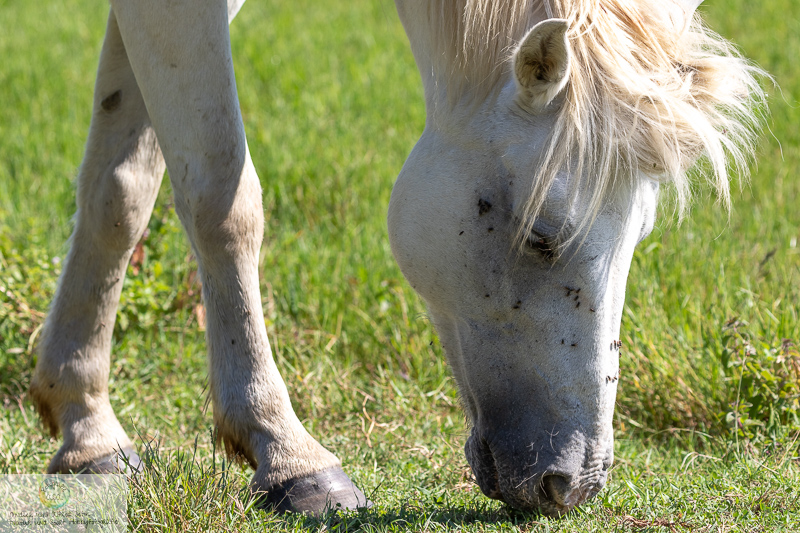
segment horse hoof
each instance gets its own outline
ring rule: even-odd
[[[77,468],[73,469],[73,473],[86,474],[119,474],[132,475],[141,470],[141,459],[133,448],[123,448],[120,450],[116,450],[110,454],[87,462]]]
[[[293,478],[268,489],[264,504],[281,513],[289,512],[306,513],[316,516],[320,516],[329,510],[352,509],[370,507],[372,504],[343,471],[341,467],[332,467],[306,476]]]

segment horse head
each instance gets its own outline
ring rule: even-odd
[[[613,458],[613,413],[619,380],[620,329],[626,282],[636,245],[653,229],[660,180],[683,173],[698,155],[679,143],[656,154],[663,131],[642,116],[603,117],[597,113],[622,114],[631,111],[611,97],[591,93],[612,90],[596,81],[601,72],[584,72],[588,55],[604,53],[579,40],[584,30],[576,19],[548,18],[544,11],[532,10],[531,25],[501,68],[469,78],[468,59],[459,64],[460,37],[449,66],[438,63],[444,55],[419,27],[424,9],[399,7],[425,84],[428,113],[426,128],[399,175],[390,202],[388,222],[392,250],[407,280],[426,302],[453,371],[472,430],[464,450],[480,487],[487,496],[505,501],[516,508],[560,515],[588,500],[604,486]],[[658,108],[659,103],[625,93],[620,99]],[[583,90],[586,101],[601,108],[588,110],[576,104]],[[594,57],[598,64],[617,69],[610,57]],[[610,120],[608,129],[596,126],[595,117]],[[629,132],[612,125],[614,121],[628,121]],[[493,75],[489,90],[476,88]],[[462,81],[451,74],[461,68]],[[583,65],[572,64],[581,53]],[[621,83],[613,91],[628,89]]]

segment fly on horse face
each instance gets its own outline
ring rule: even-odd
[[[389,206],[388,225],[392,250],[406,278],[425,300],[449,360],[472,428],[465,452],[482,492],[518,508],[560,516],[592,497],[604,486],[613,457],[612,417],[619,376],[619,333],[626,281],[635,247],[653,228],[660,183],[672,183],[680,206],[688,199],[687,170],[703,156],[721,198],[728,202],[728,167],[742,167],[751,153],[764,96],[756,80],[760,73],[701,23],[693,0],[395,0],[425,87],[426,127],[398,177]],[[210,389],[215,425],[228,453],[243,458],[256,470],[250,485],[279,510],[319,513],[331,506],[360,507],[370,503],[343,471],[339,460],[309,435],[296,416],[271,353],[262,312],[257,264],[264,228],[260,183],[249,154],[237,98],[228,28],[242,1],[113,0],[97,75],[91,129],[78,180],[76,223],[62,277],[44,329],[30,391],[45,425],[64,442],[49,464],[48,472],[105,472],[138,468],[141,461],[109,403],[108,382],[113,327],[124,276],[133,248],[147,225],[165,169],[169,169],[177,210],[199,263],[206,313]]]

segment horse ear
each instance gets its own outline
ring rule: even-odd
[[[694,13],[694,12],[704,0],[675,0],[678,4],[683,6],[689,16]]]
[[[685,32],[692,20],[694,13],[704,0],[673,0],[666,3],[665,6],[671,21],[680,34]]]
[[[535,25],[523,39],[513,56],[514,72],[518,88],[517,95],[519,104],[537,113],[553,100],[566,87],[569,77],[569,67],[570,59],[569,44],[566,34],[568,27],[567,21],[562,19],[549,19]]]

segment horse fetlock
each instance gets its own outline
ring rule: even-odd
[[[63,444],[48,466],[48,473],[58,473],[77,472],[83,470],[93,463],[105,463],[109,456],[120,450],[133,450],[132,443],[117,419],[105,395],[99,398],[88,397],[85,403],[60,402],[49,392],[56,388],[33,380],[31,387],[31,396],[42,421],[52,436],[56,437],[60,430],[63,435]]]
[[[143,465],[141,459],[133,447],[121,447],[106,455],[97,457],[69,470],[74,473],[93,474],[125,474],[130,475],[141,471]]]
[[[92,328],[80,327],[63,315],[57,299],[45,328],[39,350],[39,359],[31,380],[30,395],[44,426],[53,437],[63,434],[63,444],[50,463],[47,472],[54,473],[76,472],[92,466],[92,471],[102,470],[113,452],[123,449],[133,449],[131,442],[115,415],[109,401],[107,385],[109,370],[108,339],[99,339],[97,334],[85,339],[83,334]],[[78,344],[82,345],[82,349],[64,349]],[[109,330],[113,325],[113,314],[109,319]],[[89,316],[89,321],[94,323],[93,317]],[[63,318],[63,323],[56,319]]]
[[[86,443],[82,446],[74,443],[64,443],[51,460],[47,469],[47,474],[88,473],[94,473],[98,474],[122,472],[140,470],[141,460],[126,435],[119,443],[110,441]]]
[[[52,458],[48,471],[78,471],[89,463],[102,461],[117,450],[126,449],[133,450],[133,444],[109,407],[105,412],[95,413],[91,416],[64,426],[62,430],[65,438],[59,452]]]
[[[246,431],[240,428],[225,427],[217,424],[217,440],[222,442],[226,452],[231,459],[248,462],[256,471],[253,477],[253,486],[265,490],[288,480],[308,476],[320,471],[335,467],[340,468],[341,464],[339,459],[310,436],[298,422],[296,428],[289,424],[271,424],[272,429]]]
[[[30,385],[29,393],[35,408],[45,429],[53,437],[57,437],[60,431],[60,428],[57,417],[48,400],[45,388],[54,387],[55,384],[42,386],[37,380],[35,374]]]
[[[69,379],[64,379],[56,373],[52,372],[47,363],[39,363],[32,378],[29,393],[44,425],[48,429],[52,436],[57,436],[66,423],[69,423],[72,419],[85,417],[95,410],[102,401],[98,401],[88,394],[84,395],[83,391],[86,387]],[[79,404],[80,408],[76,409]]]
[[[115,462],[118,466],[117,470],[126,470],[122,466],[127,459],[133,468],[138,470],[140,460],[127,436],[123,433],[112,438],[93,439],[87,442],[64,442],[51,460],[47,468],[47,474],[66,474],[71,472],[98,473],[108,473],[112,471],[111,465]]]

